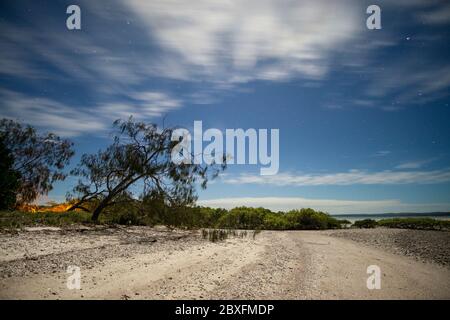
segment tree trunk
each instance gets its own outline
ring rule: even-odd
[[[100,214],[107,205],[109,200],[107,202],[105,198],[98,206],[97,206],[92,215],[92,216],[91,220],[97,222]]]

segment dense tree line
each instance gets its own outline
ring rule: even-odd
[[[326,213],[307,208],[285,212],[275,212],[265,208],[237,207],[230,210],[216,208],[193,206],[178,206],[172,207],[164,205],[164,203],[144,200],[133,208],[113,207],[107,212],[105,212],[105,219],[115,223],[125,224],[158,225],[165,225],[170,227],[199,228],[223,228],[238,229],[261,230],[310,230],[333,229],[339,228],[344,224],[348,224],[348,221],[342,221],[335,218]]]

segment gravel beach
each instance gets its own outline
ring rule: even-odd
[[[437,263],[446,266],[450,266],[450,232],[398,229],[376,228],[378,229],[355,229],[330,231],[324,233],[336,237],[340,237],[348,239],[385,250],[401,255],[409,256],[421,261]]]

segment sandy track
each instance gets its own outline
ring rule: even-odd
[[[312,254],[312,263],[317,267],[313,269],[314,282],[315,287],[310,293],[309,297],[316,299],[450,299],[450,269],[436,264],[420,262],[410,257],[391,253],[353,241],[331,237],[321,233],[304,231],[300,235],[301,239]],[[368,290],[366,283],[368,277],[367,270],[368,265],[378,265],[381,270],[381,290]]]
[[[392,253],[354,241],[330,236],[326,233],[314,231],[263,232],[255,238],[233,239],[218,243],[211,243],[203,240],[196,234],[184,232],[160,232],[146,227],[87,233],[46,231],[35,231],[17,235],[1,235],[3,242],[0,252],[0,298],[77,299],[266,299],[398,299],[406,298],[450,299],[450,269],[435,264],[421,262],[406,256]],[[82,290],[69,290],[66,286],[66,266],[73,264],[81,267]],[[377,264],[382,270],[381,290],[368,290],[366,286],[367,266]],[[50,250],[46,239],[51,239],[53,245]],[[33,243],[33,248],[27,247],[27,243]],[[20,250],[28,252],[24,257]]]

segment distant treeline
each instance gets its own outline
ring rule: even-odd
[[[201,228],[221,228],[240,229],[263,230],[307,230],[336,229],[351,222],[345,220],[340,220],[333,217],[326,213],[307,208],[285,212],[274,212],[266,208],[237,207],[230,210],[205,207],[173,207],[161,206],[157,207],[145,204],[139,208],[134,210],[110,212],[104,216],[114,222],[122,224],[165,225],[172,227]]]
[[[73,224],[93,224],[148,225],[146,226],[164,225],[170,228],[204,229],[255,230],[310,230],[337,229],[345,227],[364,228],[374,228],[379,227],[426,230],[440,230],[445,231],[450,230],[450,220],[438,220],[430,218],[398,218],[377,220],[369,219],[357,220],[352,225],[350,221],[337,219],[326,213],[307,208],[285,212],[276,212],[263,208],[239,207],[230,210],[196,206],[172,207],[153,201],[141,201],[135,200],[132,205],[117,205],[108,209],[99,221],[92,221],[90,212],[78,211],[59,212],[50,209],[58,209],[69,205],[61,204],[50,207],[38,208],[32,211],[0,211],[0,228],[20,228],[26,226],[40,225],[63,226]]]
[[[90,223],[133,225],[163,225],[173,228],[186,228],[190,229],[203,228],[234,229],[261,230],[307,230],[336,229],[351,223],[346,220],[339,220],[326,213],[307,208],[285,212],[276,212],[263,208],[239,207],[230,210],[205,207],[191,206],[170,207],[160,203],[135,200],[134,205],[117,205],[111,207],[95,222],[90,219],[90,212],[78,211],[60,212],[42,211],[31,212],[13,211],[6,211],[0,212],[0,226],[15,228],[25,226],[42,224],[60,226],[75,223]]]
[[[193,228],[244,229],[251,230],[312,230],[339,229],[344,227],[369,228],[380,227],[427,230],[450,230],[450,220],[438,220],[430,218],[398,218],[382,219],[378,221],[371,219],[356,220],[352,225],[350,221],[333,217],[327,213],[308,208],[293,210],[285,212],[280,211],[275,212],[265,208],[237,207],[229,210],[216,208],[192,206],[170,207],[156,201],[136,201],[136,206],[132,208],[118,207],[112,209],[105,214],[103,222],[110,223],[138,225],[165,225],[170,227]]]

